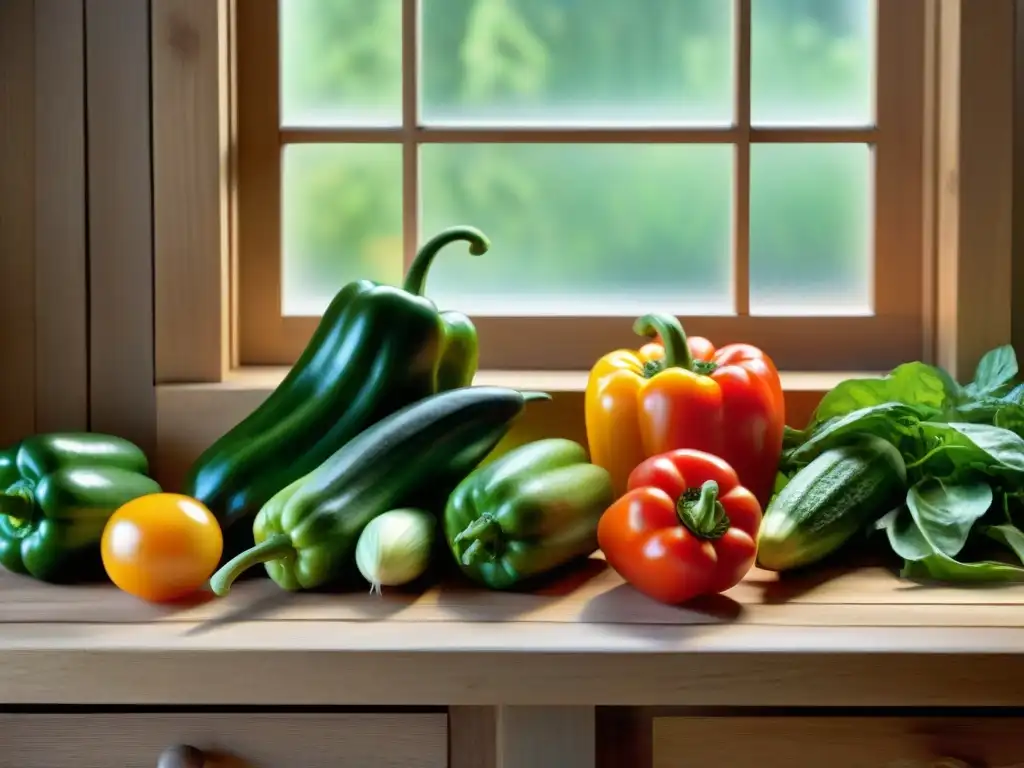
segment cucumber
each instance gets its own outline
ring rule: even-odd
[[[855,443],[825,451],[797,473],[768,506],[759,534],[757,563],[760,567],[774,571],[789,570],[817,562],[838,549],[872,520],[878,519],[899,504],[906,492],[906,466],[899,451],[888,442],[876,437],[867,437]]]

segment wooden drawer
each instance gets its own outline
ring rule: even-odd
[[[653,768],[857,768],[1024,768],[1024,740],[1021,719],[1005,718],[769,717],[658,717],[653,720],[652,750]]]
[[[0,768],[154,768],[163,749],[182,742],[205,751],[210,768],[414,768],[447,768],[447,718],[444,713],[428,714],[178,714],[0,715]]]

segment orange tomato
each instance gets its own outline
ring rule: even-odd
[[[172,493],[157,493],[137,498],[121,506],[111,517],[105,527],[101,543],[102,560],[107,574],[114,584],[127,593],[151,602],[165,602],[179,599],[199,590],[214,572],[222,555],[223,537],[218,522],[206,506],[191,497]]]

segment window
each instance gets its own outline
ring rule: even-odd
[[[924,0],[363,0],[247,0],[238,4],[239,258],[239,361],[244,365],[288,365],[297,358],[334,291],[356,277],[398,283],[418,244],[443,227],[463,223],[480,227],[492,240],[492,250],[480,258],[452,245],[431,272],[427,293],[440,305],[469,312],[480,331],[482,368],[583,370],[614,345],[635,345],[631,320],[648,311],[679,314],[688,331],[722,342],[746,340],[766,348],[782,369],[883,369],[923,355],[926,332],[924,289]]]

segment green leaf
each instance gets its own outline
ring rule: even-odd
[[[1011,385],[1018,372],[1018,365],[1014,349],[1009,345],[1004,345],[991,350],[982,357],[976,369],[974,380],[965,388],[965,392],[970,396],[999,393]]]
[[[1009,523],[998,525],[990,526],[985,529],[985,535],[1011,549],[1019,560],[1024,564],[1024,534],[1015,526]]]
[[[808,438],[809,434],[807,431],[795,429],[785,424],[783,435],[783,450],[789,450],[798,447]]]
[[[885,530],[890,546],[895,553],[906,561],[922,560],[936,552],[924,536],[907,507],[903,506],[892,511],[878,521],[877,527]]]
[[[815,412],[812,423],[814,427],[836,417],[844,416],[856,410],[885,403],[899,403],[920,409],[925,418],[930,418],[948,408],[959,399],[958,387],[946,373],[940,369],[921,362],[913,362],[898,366],[887,377],[851,379],[842,382],[825,395]]]
[[[867,407],[839,416],[820,426],[800,445],[785,452],[782,463],[786,467],[796,467],[808,463],[822,452],[846,442],[853,438],[870,435],[879,437],[897,446],[907,436],[913,434],[920,420],[916,410],[911,406],[894,402],[888,402]]]
[[[1010,430],[986,424],[922,422],[920,427],[924,436],[935,444],[923,461],[921,468],[926,474],[941,476],[947,472],[944,463],[951,464],[955,476],[962,476],[965,471],[979,471],[987,474],[1024,480],[1024,438]]]
[[[940,553],[936,553],[916,561],[907,561],[900,575],[904,578],[921,580],[930,579],[952,582],[971,583],[988,583],[1024,581],[1024,567],[994,561],[960,562]]]
[[[974,523],[984,515],[992,505],[993,493],[991,486],[985,481],[962,484],[947,484],[938,479],[926,478],[911,488],[907,495],[907,508],[918,530],[932,550],[953,557],[963,549]],[[900,552],[903,557],[912,560],[922,558],[909,556]]]
[[[994,426],[1009,430],[1019,435],[1024,436],[1024,405],[1013,403],[1002,404],[996,411],[994,416],[991,421]]]

